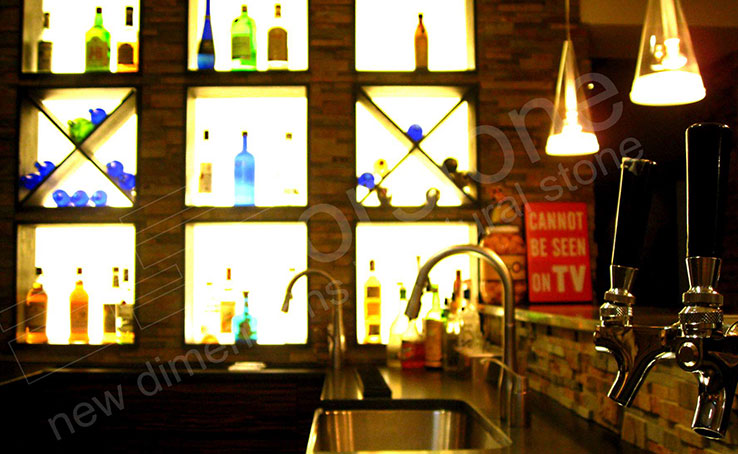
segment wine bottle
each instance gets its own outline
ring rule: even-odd
[[[85,34],[86,46],[86,63],[85,72],[101,72],[110,71],[110,34],[103,26],[102,8],[97,6],[93,27]]]
[[[431,289],[433,296],[433,301],[432,306],[424,318],[425,346],[425,367],[428,369],[440,369],[442,366],[442,336],[443,326],[442,313],[440,305],[440,299],[437,286],[433,285]]]
[[[370,262],[370,274],[364,286],[364,294],[365,298],[364,302],[365,320],[365,339],[366,343],[381,343],[381,283],[375,275],[375,263],[372,259]]]
[[[112,283],[109,297],[107,298],[109,302],[103,303],[103,343],[113,343],[117,341],[116,328],[116,307],[121,299],[121,295],[119,269],[117,266],[112,269]]]
[[[116,336],[118,344],[128,344],[133,343],[134,337],[134,321],[132,288],[129,279],[129,269],[123,268],[122,289],[120,301],[116,307]]]
[[[210,16],[210,0],[206,0],[206,9],[204,26],[198,50],[197,59],[198,69],[202,71],[209,70],[214,70],[215,60],[215,54],[213,37]]]
[[[423,23],[423,14],[419,14],[418,17],[419,18],[417,27],[415,33],[414,43],[415,47],[415,60],[416,70],[428,70],[428,37],[426,29]]]
[[[282,19],[281,4],[275,4],[275,16],[272,28],[268,30],[268,69],[287,69],[288,65],[288,57],[287,32],[283,25],[285,21]]]
[[[234,166],[235,199],[234,206],[254,206],[255,200],[255,190],[254,186],[255,180],[255,160],[253,155],[247,150],[247,132],[243,131],[243,147],[241,152],[236,156]]]
[[[37,72],[51,72],[52,68],[52,56],[53,42],[50,27],[50,14],[47,12],[43,14],[43,29],[39,40],[37,44]]]
[[[125,26],[121,32],[118,40],[117,53],[117,72],[138,72],[138,35],[133,26],[133,7],[128,6],[126,9]]]
[[[213,165],[211,161],[209,141],[209,131],[205,129],[204,133],[203,144],[204,156],[200,164],[200,171],[198,185],[198,192],[201,194],[211,194],[213,190],[212,185],[212,179]]]
[[[45,343],[48,342],[46,331],[46,322],[47,316],[48,298],[43,286],[43,273],[42,268],[36,268],[36,278],[27,294],[25,304],[25,342],[31,344]]]
[[[70,332],[69,343],[89,343],[88,330],[88,317],[89,297],[83,286],[83,279],[82,268],[77,268],[77,279],[75,287],[70,296]]]
[[[234,20],[231,29],[231,48],[232,70],[256,70],[256,28],[254,20],[248,16],[247,5],[243,5],[241,15]]]

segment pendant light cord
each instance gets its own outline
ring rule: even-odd
[[[566,36],[568,41],[572,40],[571,39],[570,30],[570,0],[565,0],[565,7],[566,23],[565,21],[566,27]]]

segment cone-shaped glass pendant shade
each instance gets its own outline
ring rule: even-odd
[[[564,43],[559,72],[551,131],[546,144],[546,151],[547,155],[564,156],[570,156],[592,154],[599,150],[599,146],[596,136],[592,131],[587,103],[582,90],[577,88],[578,71],[572,41],[567,39]]]
[[[698,101],[705,97],[705,89],[694,53],[688,28],[682,12],[679,0],[649,0],[646,13],[635,77],[630,95],[631,101],[637,104],[662,106],[686,104]]]

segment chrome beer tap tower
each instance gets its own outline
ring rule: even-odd
[[[715,123],[701,123],[690,126],[686,131],[687,207],[687,251],[686,264],[690,288],[682,297],[683,307],[673,325],[665,326],[646,326],[633,323],[633,309],[636,299],[631,292],[632,284],[636,276],[650,209],[650,177],[656,167],[654,162],[641,159],[624,159],[622,165],[610,275],[612,288],[606,292],[600,310],[600,322],[594,333],[595,349],[612,354],[618,365],[616,377],[608,396],[622,406],[629,406],[650,369],[660,359],[675,359],[680,368],[695,375],[698,380],[698,397],[692,424],[693,430],[703,436],[718,439],[725,436],[738,380],[738,333],[723,326],[723,297],[716,289],[720,272],[725,205],[728,187],[729,160],[732,146],[732,132],[727,126]]]

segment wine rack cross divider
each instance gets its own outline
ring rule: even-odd
[[[136,111],[136,89],[131,89],[116,108],[84,138],[79,142],[73,139],[61,122],[44,104],[35,94],[27,93],[24,98],[27,103],[22,109],[22,118],[36,110],[40,111],[74,146],[73,150],[49,173],[32,189],[28,190],[22,187],[19,194],[21,206],[40,206],[49,191],[56,187],[66,176],[72,173],[86,162],[90,162],[118,190],[133,204],[136,200],[132,190],[126,190],[120,187],[117,181],[110,177],[105,169],[105,165],[95,157],[96,150],[106,142]],[[27,157],[31,150],[21,149],[21,153]],[[26,159],[29,163],[35,159]]]
[[[417,141],[413,139],[386,113],[375,103],[363,88],[358,89],[357,100],[395,137],[404,142],[409,142],[411,146],[410,150],[391,168],[386,172],[379,182],[360,199],[359,204],[364,204],[367,200],[384,181],[412,155],[416,154],[420,159],[437,177],[448,180],[468,204],[477,204],[477,198],[463,191],[454,181],[442,166],[435,162],[421,147],[421,143],[435,131],[462,105],[466,102],[471,102],[473,90],[469,89],[464,92],[457,103],[426,133]]]

